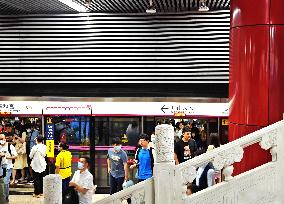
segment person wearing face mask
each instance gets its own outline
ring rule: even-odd
[[[55,164],[56,168],[55,173],[60,175],[62,179],[62,193],[64,196],[64,194],[68,188],[70,180],[71,174],[72,176],[71,167],[72,155],[70,151],[68,151],[69,147],[66,143],[60,143],[59,145],[59,149],[60,153],[57,155]]]
[[[113,194],[123,189],[122,184],[126,181],[128,180],[128,167],[127,162],[128,158],[126,153],[125,151],[121,149],[121,142],[120,138],[116,137],[117,138],[113,138],[112,143],[113,148],[110,148],[108,151],[107,158],[107,162],[108,170],[110,181],[110,194]]]
[[[79,159],[78,166],[78,170],[74,174],[72,179],[69,184],[70,187],[74,187],[77,192],[78,192],[79,198],[79,204],[91,204],[92,202],[92,197],[94,190],[93,179],[93,175],[89,172],[88,168],[90,163],[90,161],[88,157],[82,157]]]
[[[17,158],[17,153],[15,147],[11,144],[9,144],[6,140],[5,134],[0,134],[0,158],[1,162],[0,174],[0,178],[3,179],[4,185],[4,197],[7,203],[9,200],[9,187],[10,179],[12,172],[13,168],[13,164],[12,160]]]
[[[39,197],[43,195],[43,178],[45,173],[46,167],[46,160],[45,162],[46,150],[47,150],[46,145],[43,144],[43,140],[44,138],[40,135],[36,138],[36,143],[38,144],[32,147],[29,157],[32,159],[31,164],[33,170],[34,180],[34,192],[33,197],[41,198]]]

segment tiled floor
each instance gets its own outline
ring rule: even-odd
[[[10,198],[10,200],[9,204],[43,204],[43,197],[41,198],[34,198],[30,195],[10,195],[9,200]],[[108,194],[95,194],[93,197],[93,202],[95,202],[108,196]]]

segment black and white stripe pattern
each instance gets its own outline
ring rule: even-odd
[[[78,11],[57,0],[0,0],[0,15],[6,15],[33,14],[52,14],[59,13],[63,14],[78,13]],[[149,0],[91,0],[91,4],[86,4],[86,0],[71,0],[79,5],[86,7],[86,11],[92,13],[144,13],[149,6]],[[152,0],[155,6],[158,13],[188,11],[194,11],[198,9],[200,4],[200,0]],[[207,0],[206,4],[211,11],[220,10],[228,10],[229,8],[230,0]]]
[[[114,83],[118,82],[127,83],[228,83],[229,67],[229,10],[201,13],[196,12],[175,14],[156,15],[134,14],[130,15],[116,14],[93,14],[87,15],[79,14],[40,16],[36,15],[30,16],[0,16],[0,83],[48,83],[52,82],[63,83]]]

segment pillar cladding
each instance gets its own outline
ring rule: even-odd
[[[282,119],[282,114],[284,111],[284,96],[283,92],[284,84],[284,50],[282,49],[284,45],[283,35],[284,35],[284,0],[231,0],[230,6],[231,10],[230,54],[230,77],[229,86],[230,112],[229,119],[230,123],[229,130],[229,140],[232,141],[263,127]],[[270,154],[261,150],[259,146],[255,146],[245,149],[244,157],[241,163],[235,165],[235,173],[238,174],[258,166],[271,160]]]
[[[44,204],[62,204],[62,180],[60,175],[58,174],[52,174],[45,176],[43,180],[43,188],[44,200]]]
[[[171,204],[175,203],[174,200],[174,166],[175,168],[174,159],[174,130],[173,126],[165,124],[162,124],[155,127],[156,143],[156,147],[155,151],[156,153],[156,157],[154,167],[154,175],[155,197],[155,204]]]

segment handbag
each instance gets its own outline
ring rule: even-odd
[[[68,188],[64,194],[63,193],[63,197],[62,204],[79,204],[79,197],[77,191],[73,188],[75,187],[68,187]]]

